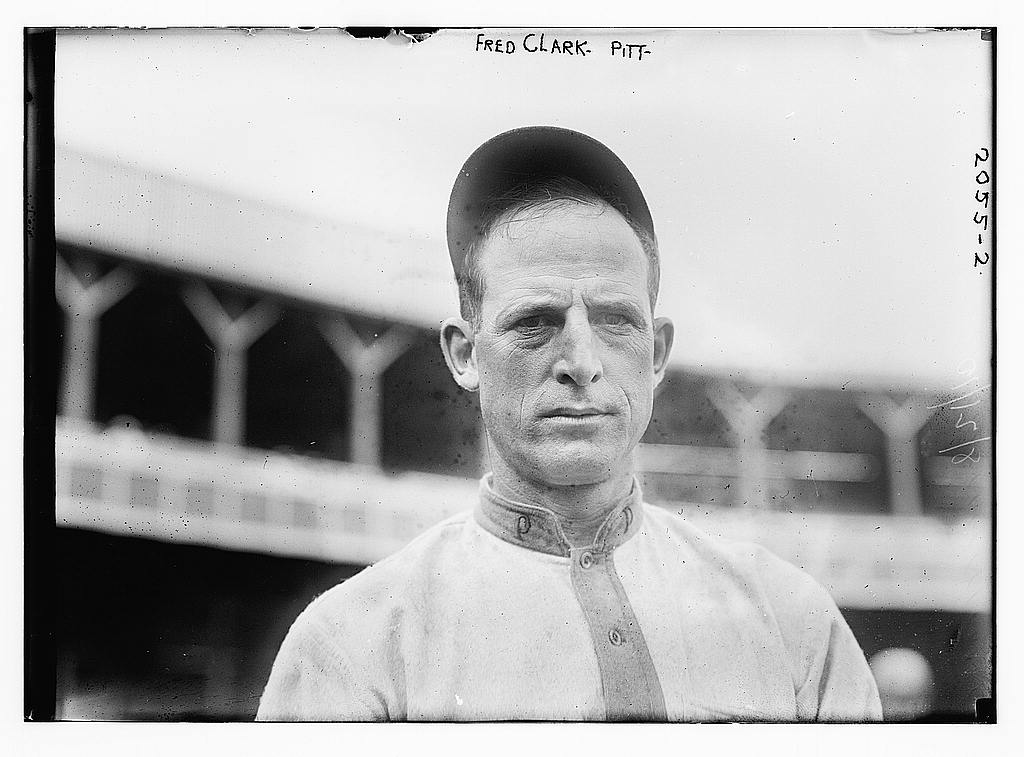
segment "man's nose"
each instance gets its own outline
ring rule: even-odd
[[[566,321],[561,342],[561,352],[554,366],[555,379],[564,384],[573,383],[579,386],[585,386],[598,381],[603,375],[603,369],[591,325],[586,317],[576,318],[570,316]]]

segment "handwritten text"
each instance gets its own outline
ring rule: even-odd
[[[990,151],[982,146],[974,156],[974,168],[978,169],[974,179],[977,188],[974,195],[975,202],[981,204],[981,210],[975,210],[973,220],[978,227],[977,241],[978,245],[983,245],[988,232],[989,227],[991,188],[991,175],[986,164],[990,157]],[[974,252],[974,267],[987,264],[990,259],[989,252]],[[984,260],[980,256],[984,254]]]
[[[489,37],[483,33],[477,33],[475,43],[475,51],[509,55],[521,53],[535,54],[539,53],[563,57],[584,58],[599,51],[591,45],[590,40],[574,38],[569,39],[557,37],[546,32],[531,32],[519,37]],[[606,49],[610,56],[622,59],[639,61],[652,54],[651,44],[627,43],[617,40],[611,40]]]

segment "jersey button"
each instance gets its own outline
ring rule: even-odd
[[[580,555],[579,562],[580,566],[584,569],[588,569],[593,566],[594,562],[593,554],[589,551],[585,551]]]
[[[608,632],[608,637],[611,644],[615,646],[619,646],[623,644],[625,640],[623,636],[617,628],[613,628]]]

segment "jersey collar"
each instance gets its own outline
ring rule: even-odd
[[[492,485],[492,475],[488,474],[481,479],[479,503],[475,511],[476,520],[484,529],[506,542],[544,553],[569,557],[571,548],[556,514],[546,508],[509,499],[495,492]],[[630,492],[608,515],[598,530],[590,549],[603,553],[610,552],[633,536],[640,528],[643,515],[641,489],[635,477]]]

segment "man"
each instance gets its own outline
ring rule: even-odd
[[[260,719],[403,720],[869,720],[881,717],[877,691],[862,652],[827,592],[806,575],[758,547],[715,541],[673,513],[643,504],[631,457],[651,418],[655,388],[663,378],[673,341],[673,324],[654,315],[660,263],[653,222],[642,192],[626,166],[603,144],[576,132],[544,126],[509,131],[485,143],[470,157],[455,183],[447,216],[449,249],[459,287],[462,317],[444,322],[441,339],[446,362],[460,387],[479,394],[492,472],[481,481],[479,506],[429,530],[402,550],[319,597],[296,621],[281,648],[260,705]]]

